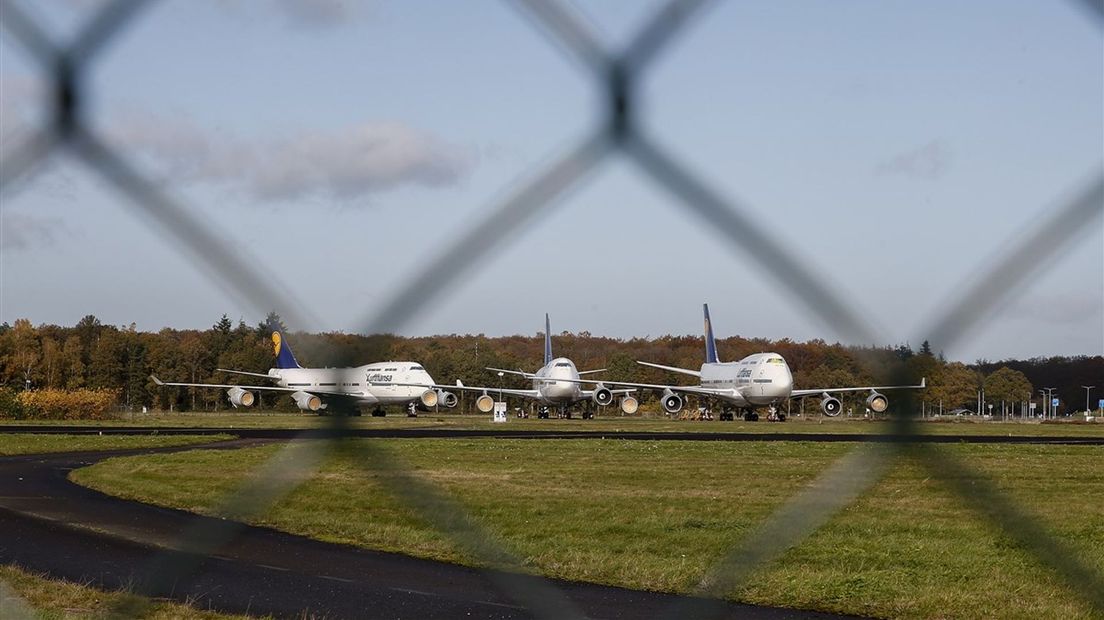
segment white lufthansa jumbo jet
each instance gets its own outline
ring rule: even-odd
[[[832,394],[870,391],[865,403],[873,412],[882,413],[888,408],[888,398],[877,390],[902,389],[922,389],[926,387],[926,379],[914,386],[895,386],[794,389],[792,374],[783,357],[776,353],[756,353],[734,362],[719,362],[707,304],[703,304],[705,340],[705,360],[699,371],[645,362],[637,362],[643,365],[698,377],[700,386],[649,384],[609,381],[610,385],[662,390],[661,405],[668,414],[678,413],[685,404],[684,394],[691,394],[715,399],[725,404],[720,419],[733,419],[733,408],[743,409],[746,421],[758,421],[758,414],[753,411],[756,406],[767,406],[771,419],[785,421],[785,415],[777,410],[778,404],[791,398],[817,395],[821,397],[821,408],[825,415],[835,417],[841,413],[842,403]]]
[[[604,371],[606,369],[578,371],[573,361],[565,357],[553,358],[550,331],[550,321],[547,313],[544,337],[544,366],[532,373],[523,371],[492,368],[486,369],[503,374],[519,375],[532,381],[532,389],[521,389],[465,386],[459,379],[454,387],[421,382],[396,384],[408,387],[439,390],[454,389],[481,392],[476,401],[477,408],[486,414],[494,408],[494,399],[491,394],[520,397],[536,401],[540,406],[538,417],[548,419],[551,406],[557,408],[561,417],[570,417],[569,407],[578,402],[588,400],[600,406],[611,405],[618,394],[622,395],[620,406],[624,413],[635,414],[638,407],[637,399],[630,395],[635,389],[610,389],[600,381],[589,381],[595,384],[594,389],[582,389],[580,376]],[[583,418],[592,417],[592,413],[584,410]]]
[[[271,391],[288,393],[300,410],[319,413],[338,412],[358,415],[362,406],[374,406],[373,416],[384,415],[383,405],[404,405],[412,415],[417,404],[429,409],[439,405],[451,408],[459,402],[455,394],[444,390],[415,386],[435,384],[432,378],[420,364],[413,362],[389,361],[348,368],[303,368],[297,361],[278,328],[273,327],[271,337],[276,357],[276,366],[264,374],[237,370],[217,369],[222,372],[262,378],[274,381],[276,385],[257,386],[224,384],[201,384],[164,382],[151,374],[151,379],[159,386],[197,387],[226,389],[229,400],[234,407],[251,407],[255,400],[253,391]]]

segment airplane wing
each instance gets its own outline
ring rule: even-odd
[[[587,379],[574,380],[564,378],[560,378],[555,381],[572,382],[582,384],[601,384],[607,386],[622,386],[635,389],[624,389],[618,388],[610,391],[617,393],[626,393],[640,389],[670,390],[674,392],[680,392],[706,396],[723,397],[733,397],[737,392],[732,389],[723,389],[705,388],[698,386],[689,386],[662,384],[649,384],[618,381],[603,381]]]
[[[351,392],[338,392],[319,390],[308,388],[296,388],[272,386],[258,386],[227,384],[190,383],[176,382],[164,382],[154,375],[150,375],[150,378],[159,386],[189,387],[226,389],[235,388],[240,388],[246,390],[269,391],[292,393],[302,391],[310,394],[337,397],[354,397],[360,394]]]
[[[609,369],[602,368],[602,369],[589,370],[585,371],[577,371],[580,376],[589,374],[593,374],[597,373],[604,372]]]
[[[384,386],[422,387],[428,389],[453,390],[460,390],[484,393],[491,395],[500,394],[535,399],[540,397],[539,392],[534,389],[519,389],[477,386],[467,386],[458,381],[456,385],[414,383],[392,382],[372,382],[371,385]]]
[[[920,384],[916,385],[876,386],[837,388],[821,388],[792,390],[790,397],[792,398],[815,395],[820,395],[826,393],[839,393],[869,391],[876,391],[898,389],[926,389],[926,378],[922,378]]]
[[[656,368],[673,372],[685,374],[693,376],[700,377],[701,375],[700,371],[693,370],[663,365],[647,362],[639,361],[636,363],[646,366]]]
[[[216,371],[227,373],[271,379],[277,378],[268,374],[228,369],[217,368]]]
[[[536,375],[534,373],[530,373],[518,370],[510,370],[490,367],[486,367],[486,370],[488,370],[500,373],[516,375],[521,376],[525,378],[530,379],[536,378]]]
[[[609,390],[615,395],[626,395],[637,391],[636,388],[622,388]],[[581,390],[581,396],[584,398],[592,398],[596,390]]]

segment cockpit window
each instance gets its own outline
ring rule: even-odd
[[[555,364],[555,367],[568,367],[571,365],[570,364],[566,362],[563,362]]]
[[[421,366],[417,365],[410,367],[410,371],[422,371],[425,369]]]

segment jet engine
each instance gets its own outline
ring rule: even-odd
[[[297,391],[291,395],[300,410],[315,412],[324,407],[319,397],[303,391]]]
[[[664,410],[669,414],[676,414],[683,408],[684,402],[683,397],[675,393],[669,389],[665,389],[661,398],[661,403]]]
[[[836,417],[842,412],[842,404],[840,400],[826,393],[825,393],[821,403],[821,407],[824,415],[831,417]]]
[[[631,396],[624,396],[621,400],[620,406],[624,414],[633,415],[638,411],[639,403],[635,397]]]
[[[422,406],[428,409],[434,408],[439,403],[439,395],[437,391],[430,389],[428,389],[421,394],[419,399]]]
[[[453,408],[457,406],[458,402],[458,396],[454,393],[440,390],[437,392],[438,396],[438,403],[447,408]]]
[[[240,406],[243,407],[250,407],[255,401],[254,395],[250,392],[239,387],[231,387],[227,392],[231,404],[236,408]]]
[[[476,406],[478,410],[484,413],[490,413],[494,408],[494,398],[486,394],[483,394],[476,399]]]
[[[866,406],[872,411],[876,413],[882,413],[886,411],[888,407],[888,398],[884,395],[872,390],[870,395],[866,398]]]
[[[601,384],[598,384],[592,395],[592,399],[595,404],[602,406],[610,405],[614,399],[614,395],[610,389]]]

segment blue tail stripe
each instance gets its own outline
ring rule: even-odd
[[[283,334],[277,329],[273,329],[272,334],[272,340],[276,357],[276,368],[282,369],[291,368],[301,368]]]
[[[704,318],[705,344],[705,363],[717,363],[719,362],[712,328],[708,308],[708,304],[703,304]]]

